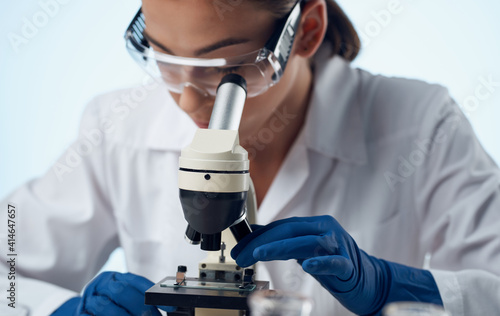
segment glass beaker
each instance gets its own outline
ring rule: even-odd
[[[442,307],[433,304],[418,302],[396,302],[388,305],[382,310],[383,316],[451,316]]]
[[[312,300],[298,293],[276,290],[264,290],[260,291],[257,291],[249,296],[248,301],[251,313],[252,316],[309,316],[312,310],[313,305]]]

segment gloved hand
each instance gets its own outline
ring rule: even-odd
[[[332,216],[319,216],[317,217],[297,217],[280,220],[259,228],[239,242],[232,250],[231,254],[239,266],[246,267],[260,261],[283,260],[296,259],[301,264],[304,271],[312,275],[342,304],[351,311],[359,315],[374,315],[379,314],[386,303],[397,301],[420,301],[442,305],[442,301],[434,279],[429,271],[413,268],[373,257],[360,250],[353,239]]]
[[[86,288],[82,296],[73,298],[67,301],[51,314],[55,316],[91,315],[96,316],[104,315],[109,316],[120,316],[124,315],[131,316],[162,316],[156,307],[144,304],[145,291],[155,284],[143,277],[129,273],[124,274],[116,272],[103,272],[94,279]],[[168,312],[175,311],[176,307],[159,307]]]

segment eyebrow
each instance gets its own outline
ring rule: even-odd
[[[197,57],[203,55],[221,48],[233,45],[249,42],[251,40],[244,38],[235,38],[231,37],[217,42],[197,50],[193,54]],[[157,46],[163,50],[168,54],[175,55],[172,51],[154,39],[144,30],[143,34],[146,39],[153,44]]]

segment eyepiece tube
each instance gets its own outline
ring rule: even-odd
[[[244,78],[237,74],[231,74],[224,76],[218,88],[213,110],[208,128],[210,129],[227,130],[238,130],[246,98],[246,82]]]

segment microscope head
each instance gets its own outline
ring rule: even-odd
[[[179,162],[179,181],[180,197],[185,219],[189,222],[185,237],[192,244],[200,244],[203,250],[220,250],[221,238],[221,232],[229,227],[238,241],[251,231],[246,216],[246,201],[250,183],[248,153],[239,143],[238,127],[240,122],[246,96],[245,83],[244,79],[238,75],[232,74],[224,77],[219,87],[209,127],[208,129],[199,129],[190,145],[182,150]]]
[[[248,154],[239,144],[237,131],[223,130],[199,129],[191,145],[183,150],[180,159],[179,179],[180,197],[185,219],[190,224],[186,236],[192,243],[202,243],[202,250],[220,250],[220,233],[229,227],[236,224],[245,218],[245,206],[250,179],[248,171],[249,165]]]

